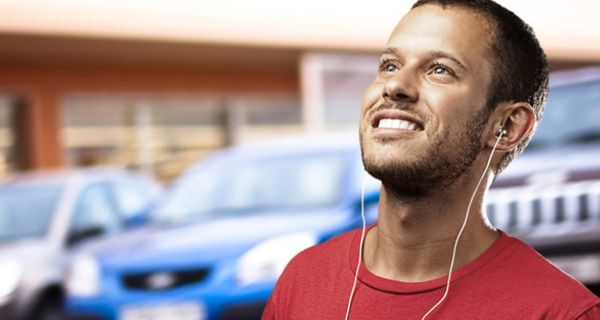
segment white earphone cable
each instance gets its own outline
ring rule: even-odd
[[[359,255],[355,275],[351,292],[349,297],[346,314],[345,316],[345,320],[348,320],[349,318],[351,306],[357,283],[358,275],[360,267],[362,261],[363,247],[364,242],[366,233],[366,220],[364,206],[365,188],[367,176],[367,172],[363,172],[363,176],[361,192],[361,209],[362,227],[362,231],[359,250]]]
[[[481,176],[470,199],[466,212],[464,220],[459,232],[457,236],[454,244],[451,262],[448,274],[447,282],[445,291],[443,296],[420,320],[424,320],[444,301],[448,294],[450,286],[457,250],[458,244],[463,232],[466,227],[468,220],[471,207],[478,190],[488,170],[491,163],[492,158],[498,144],[503,134],[500,134],[497,139],[493,147],[485,167]]]
[[[458,243],[467,224],[471,207],[478,190],[489,168],[494,153],[501,138],[504,134],[504,132],[499,134],[488,159],[486,165],[471,197],[468,205],[463,223],[455,240],[445,291],[442,297],[420,320],[424,320],[445,300],[448,294],[457,251]],[[366,220],[364,210],[364,205],[365,185],[367,176],[366,171],[363,175],[362,189],[361,194],[361,205],[362,231],[359,250],[359,255],[355,275],[351,292],[349,297],[345,319],[345,320],[349,320],[349,318],[352,302],[356,288],[361,262],[362,262],[363,248],[366,232]]]

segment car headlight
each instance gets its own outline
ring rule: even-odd
[[[22,267],[20,263],[16,259],[6,258],[0,258],[0,298],[3,298],[12,294],[17,287],[21,279],[22,271]]]
[[[67,289],[69,294],[73,296],[90,297],[98,295],[100,290],[100,269],[96,260],[94,257],[87,255],[79,255],[74,258],[70,267],[67,280]]]
[[[280,276],[288,262],[297,254],[303,250],[318,243],[315,235],[308,233],[295,233],[269,239],[257,245],[248,251],[239,259],[237,267],[237,280],[240,285],[247,285],[264,281],[275,280]]]

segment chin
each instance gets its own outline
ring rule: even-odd
[[[379,146],[371,144],[362,149],[362,159],[365,170],[374,177],[380,180],[387,189],[401,195],[412,197],[422,197],[446,188],[456,182],[459,177],[463,175],[472,164],[472,159],[464,159],[460,157],[453,157],[435,152],[429,152],[425,155],[409,154],[391,146]]]
[[[387,191],[404,197],[417,198],[421,198],[430,194],[436,190],[436,186],[429,183],[425,180],[418,178],[419,173],[413,170],[397,170],[393,166],[382,163],[371,162],[367,160],[364,165],[367,172],[374,177],[382,182],[382,184]]]

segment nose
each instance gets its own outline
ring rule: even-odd
[[[407,67],[400,69],[385,83],[382,94],[383,98],[392,102],[414,102],[418,100],[417,78],[413,72]]]

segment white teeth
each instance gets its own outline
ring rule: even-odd
[[[381,119],[378,124],[378,128],[400,129],[402,129],[416,131],[418,127],[416,124],[405,120],[397,119]]]

